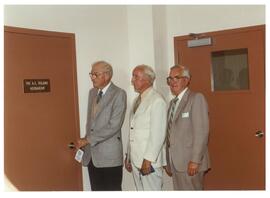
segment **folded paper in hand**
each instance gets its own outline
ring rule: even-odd
[[[151,164],[151,169],[149,174],[153,173],[154,171],[155,173],[155,170],[152,166]],[[140,173],[143,177],[144,176],[147,174],[144,174],[141,170]]]
[[[75,160],[79,162],[79,164],[82,160],[82,156],[83,158],[84,151],[80,149],[78,149],[75,156]]]

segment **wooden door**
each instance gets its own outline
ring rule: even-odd
[[[82,180],[81,165],[74,160],[75,150],[68,148],[68,144],[76,140],[79,136],[79,120],[77,94],[76,63],[75,54],[75,38],[74,34],[43,31],[11,27],[5,27],[4,31],[4,146],[4,164],[5,174],[15,187],[19,190],[44,191],[51,190],[82,190]]]
[[[264,136],[265,130],[265,26],[255,26],[245,28],[205,33],[201,36],[205,38],[211,37],[212,41],[211,45],[195,47],[187,47],[187,41],[193,39],[189,36],[175,37],[175,62],[189,67],[191,71],[192,76],[190,88],[194,90],[202,92],[208,100],[210,121],[210,132],[209,145],[211,164],[211,170],[206,174],[205,181],[205,189],[212,190],[234,190],[265,189],[265,140]],[[245,85],[241,85],[241,72],[238,68],[242,67],[243,62],[247,62]],[[244,61],[230,60],[244,53],[246,57]],[[223,79],[224,81],[222,86],[217,83]],[[225,61],[228,66],[222,66]],[[230,80],[230,85],[224,80]],[[229,55],[224,59],[224,55]]]

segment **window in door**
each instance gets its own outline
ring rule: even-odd
[[[212,91],[223,91],[244,90],[249,90],[249,80],[248,57],[248,49],[234,49],[232,50],[218,51],[212,52],[211,56],[212,64]]]

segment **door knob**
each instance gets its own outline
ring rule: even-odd
[[[262,131],[257,131],[255,134],[256,137],[261,138],[265,135],[264,134]]]
[[[75,148],[75,144],[72,142],[68,144],[68,146],[70,149],[74,149]]]

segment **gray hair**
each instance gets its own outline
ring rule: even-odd
[[[110,63],[109,63],[105,61],[104,61],[100,60],[102,61],[97,61],[92,64],[92,67],[96,65],[102,65],[102,66],[105,70],[105,71],[109,73],[110,77],[112,77],[113,73],[113,69]]]
[[[191,77],[191,75],[189,70],[186,66],[180,65],[175,65],[171,67],[170,70],[175,69],[181,69],[182,71],[182,77],[192,78]]]
[[[154,70],[149,66],[144,64],[136,66],[136,68],[142,69],[144,74],[149,78],[151,84],[152,86],[156,77]]]

